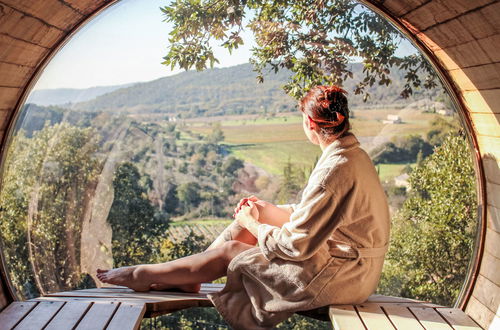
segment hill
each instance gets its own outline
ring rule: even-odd
[[[144,83],[140,83],[102,95],[92,100],[75,104],[72,109],[91,111],[105,111],[135,113],[139,112],[168,113],[182,117],[193,117],[248,113],[277,112],[289,111],[295,107],[296,102],[284,93],[282,87],[286,82],[291,73],[283,70],[276,74],[270,73],[265,75],[264,83],[257,83],[256,74],[249,63],[227,68],[215,68],[200,72],[190,71]],[[368,89],[372,96],[368,103],[364,103],[361,96],[353,93],[355,84],[363,75],[361,63],[355,63],[351,65],[355,77],[345,83],[344,87],[350,94],[350,102],[352,107],[368,107],[406,104],[425,98],[434,98],[442,94],[442,89],[437,89],[430,91],[417,91],[409,100],[402,99],[399,94],[404,84],[402,72],[393,72],[392,76],[393,82],[390,86],[382,86],[376,85]]]
[[[135,83],[130,84],[109,86],[100,86],[83,89],[60,88],[58,89],[42,89],[33,91],[26,102],[44,106],[53,105],[62,105],[64,104],[82,102],[91,100],[101,95],[115,91],[115,90],[131,86]]]

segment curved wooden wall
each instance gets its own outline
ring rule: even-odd
[[[477,152],[477,165],[480,178],[479,183],[480,195],[484,203],[482,213],[486,221],[481,237],[476,262],[477,267],[471,278],[469,290],[464,291],[462,306],[468,314],[484,327],[499,323],[500,287],[500,200],[500,26],[500,0],[363,0],[366,4],[385,15],[410,36],[427,54],[450,86],[462,111]],[[44,65],[46,60],[80,24],[113,1],[96,0],[0,0],[0,135],[3,149],[5,133],[16,109],[22,101],[23,94],[36,74]],[[0,308],[13,299],[6,287],[6,279],[4,275],[0,285]]]

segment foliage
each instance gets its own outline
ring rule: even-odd
[[[466,276],[473,245],[476,227],[476,212],[475,177],[469,151],[464,137],[456,134],[450,134],[437,149],[411,172],[409,195],[402,208],[393,219],[392,238],[380,287],[380,293],[429,300],[439,304],[451,305],[457,297]]]
[[[119,165],[115,172],[113,183],[114,195],[114,199],[107,220],[113,229],[112,240],[113,256],[115,267],[119,267],[134,264],[155,262],[158,258],[157,254],[161,243],[161,240],[168,226],[168,219],[161,217],[155,217],[155,208],[148,200],[146,194],[146,189],[140,185],[140,175],[138,169],[131,163],[126,162]]]
[[[21,131],[14,136],[8,150],[0,200],[2,207],[0,215],[0,230],[11,279],[20,294],[27,298],[37,294],[37,291],[58,291],[67,290],[79,285],[81,278],[79,271],[80,237],[81,226],[85,212],[85,202],[87,194],[93,189],[93,184],[98,168],[98,163],[94,156],[98,146],[95,130],[88,128],[78,128],[65,123],[47,126],[29,138]]]
[[[278,203],[285,204],[290,202],[295,199],[299,192],[305,184],[307,180],[305,173],[291,163],[289,158],[283,169],[283,179],[278,196]]]
[[[406,163],[415,163],[419,157],[424,158],[432,153],[432,145],[418,135],[410,135],[400,138],[394,139],[393,141],[385,143],[372,150],[371,154],[374,164]]]
[[[242,34],[245,28],[249,28],[254,34],[256,45],[252,50],[252,62],[260,80],[263,80],[264,69],[268,67],[275,72],[285,68],[294,73],[284,87],[287,93],[298,98],[312,86],[320,84],[340,84],[353,75],[348,63],[355,57],[362,58],[364,76],[357,84],[355,90],[356,95],[365,92],[366,88],[375,84],[387,85],[391,83],[390,72],[395,68],[401,68],[405,73],[406,83],[401,93],[402,97],[407,97],[418,87],[432,88],[436,86],[436,76],[430,65],[419,55],[397,56],[396,51],[403,37],[388,21],[380,17],[357,2],[345,0],[312,0],[278,1],[256,0],[245,1],[235,0],[230,1],[208,0],[177,0],[162,9],[166,20],[174,25],[170,35],[170,43],[164,64],[173,67],[177,66],[187,70],[194,67],[198,71],[218,63],[213,50],[213,41],[217,41],[230,52],[243,44]],[[423,79],[421,72],[426,73]]]

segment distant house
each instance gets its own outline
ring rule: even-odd
[[[386,124],[398,124],[402,123],[402,121],[400,117],[396,115],[388,115],[386,120],[383,120],[383,123]]]
[[[453,115],[453,111],[450,109],[440,109],[436,111],[439,114],[445,116],[451,116]]]
[[[175,117],[169,117],[168,120],[170,122],[176,122],[177,120],[177,118]]]
[[[403,174],[398,176],[394,178],[395,186],[398,187],[405,187],[407,190],[409,187],[409,183],[408,178],[409,180],[409,175],[406,173]]]

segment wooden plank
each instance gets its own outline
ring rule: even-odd
[[[487,114],[483,114],[471,113],[472,122],[476,130],[482,135],[495,136],[500,137],[500,114],[493,114],[495,113]]]
[[[93,303],[89,302],[71,301],[66,303],[57,314],[50,322],[44,330],[51,330],[72,329],[78,324]]]
[[[480,273],[483,277],[487,279],[496,285],[500,287],[500,260],[492,255],[488,251],[484,251],[483,257],[481,261]]]
[[[364,330],[366,329],[354,307],[351,305],[341,305],[339,306],[330,306],[329,311],[329,315],[332,323],[333,329],[338,330]]]
[[[26,66],[35,67],[48,52],[50,50],[22,41],[13,39],[4,35],[0,35],[0,49],[2,49],[2,54],[0,61],[4,62],[8,62],[13,64],[17,64]]]
[[[81,330],[89,330],[104,329],[112,318],[114,313],[118,307],[120,303],[108,302],[95,302],[88,311],[83,318],[76,328],[76,329]]]
[[[460,13],[449,10],[448,5],[437,1],[430,1],[405,15],[403,19],[412,23],[412,25],[419,30],[423,31],[431,26],[435,25],[447,20],[454,18]]]
[[[0,87],[0,108],[5,109],[10,109],[14,107],[17,100],[21,93],[21,89],[19,88],[4,87]]]
[[[84,14],[88,14],[92,12],[102,4],[106,0],[95,1],[97,0],[65,0],[65,2],[71,6],[71,7],[76,9],[80,12]]]
[[[500,209],[495,207],[491,205],[487,205],[487,228],[498,233],[500,233]]]
[[[487,251],[493,256],[500,259],[500,233],[498,233],[488,228],[487,228],[486,232],[485,245],[485,250]]]
[[[40,302],[20,323],[16,326],[16,330],[27,330],[42,329],[58,312],[64,304],[64,302],[57,301],[55,302]]]
[[[425,44],[430,46],[432,50],[437,47],[441,49],[450,47],[471,41],[475,39],[469,31],[469,27],[459,20],[458,19],[454,19],[442,24],[436,25],[426,30],[425,33],[418,34],[418,38],[425,36],[425,39],[421,39]],[[488,35],[483,36],[487,37]]]
[[[65,34],[62,30],[55,28],[32,16],[23,14],[22,12],[0,4],[1,11],[3,11],[2,19],[0,21],[0,33],[2,33],[17,39],[24,40],[32,44],[39,45],[48,48],[52,47],[56,41]]]
[[[118,309],[106,329],[109,330],[135,330],[139,328],[142,319],[146,310],[145,304],[135,304],[121,303]]]
[[[3,72],[0,76],[0,86],[19,87],[24,86],[30,77],[34,70],[33,68],[14,64],[2,63],[0,61],[0,72]]]
[[[494,62],[500,62],[500,52],[498,52],[498,46],[496,46],[500,44],[500,34],[497,34],[492,36],[478,40],[480,46],[488,55]]]
[[[500,287],[489,280],[480,274],[477,278],[476,284],[475,284],[473,292],[473,296],[478,300],[485,306],[489,308],[493,312],[497,312],[497,310],[500,305]]]
[[[492,89],[496,88],[500,88],[500,63],[491,63],[483,65],[460,69],[454,70],[450,70],[449,73],[455,80],[458,86],[460,86],[462,90]]]
[[[391,321],[394,326],[398,329],[412,329],[416,330],[418,329],[425,330],[419,322],[407,307],[395,306],[384,306],[383,309],[386,312],[387,316]]]
[[[495,184],[500,184],[500,159],[496,159],[494,156],[490,155],[485,155],[482,157],[485,174],[485,175],[488,182],[497,183]]]
[[[393,329],[394,327],[381,308],[381,307],[374,304],[368,304],[366,305],[358,305],[355,307],[359,314],[364,324],[368,330]]]
[[[491,329],[498,329],[494,327],[489,326],[494,322],[495,314],[485,306],[473,296],[471,296],[467,304],[465,312],[471,318],[482,327],[486,329],[490,328]]]
[[[457,19],[467,28],[468,32],[472,35],[474,39],[480,39],[488,37],[497,33],[496,27],[497,23],[496,22],[492,22],[488,19],[488,15],[484,13],[484,8],[479,11],[474,11],[461,16]]]
[[[449,322],[449,324],[456,330],[464,330],[481,329],[473,320],[462,311],[458,309],[452,308],[440,308],[436,310]]]
[[[477,135],[477,140],[479,144],[481,155],[484,157],[489,156],[487,157],[494,158],[500,161],[500,138],[487,136]],[[488,182],[492,182],[487,178]]]
[[[390,12],[396,16],[396,17],[401,16],[411,11],[422,4],[423,4],[427,1],[423,0],[408,1],[393,0],[385,0],[383,3],[384,8],[386,8]]]
[[[440,314],[433,308],[422,307],[418,306],[419,307],[411,307],[409,308],[425,329],[430,330],[453,330],[450,326]]]
[[[11,329],[23,319],[37,304],[37,302],[13,302],[0,313],[0,324],[2,329]]]
[[[500,208],[500,185],[487,181],[486,183],[487,197],[487,201],[489,205],[493,205],[495,207]]]
[[[470,112],[479,113],[500,113],[500,89],[493,89],[489,90],[463,91],[461,93],[466,105]]]
[[[21,12],[28,14],[60,29],[67,30],[73,26],[81,20],[83,16],[68,6],[64,5],[61,1],[55,0],[34,1],[28,0],[2,0],[2,2],[12,7]]]
[[[374,294],[367,299],[365,303],[412,303],[410,302],[417,303],[422,303],[422,301],[420,301],[413,299],[401,297],[386,296],[382,295]]]

